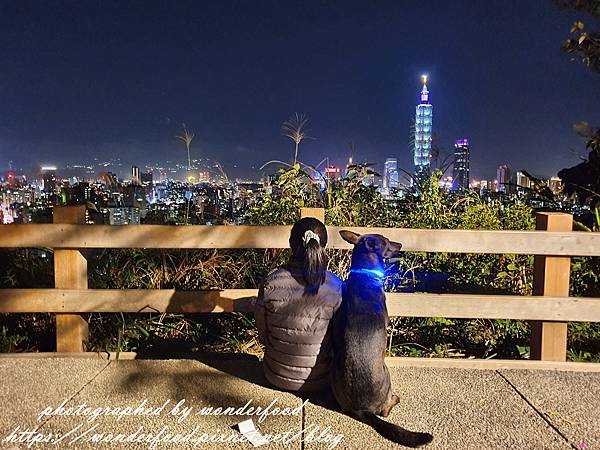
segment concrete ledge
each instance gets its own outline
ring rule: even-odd
[[[418,367],[441,368],[472,369],[486,369],[490,370],[505,369],[548,370],[575,371],[592,372],[600,372],[600,363],[561,362],[549,361],[527,360],[476,359],[429,358],[388,357],[385,362],[390,368],[395,367]]]
[[[222,435],[238,434],[231,426],[246,418],[253,418],[263,433],[279,435],[288,431],[305,439],[274,443],[268,447],[312,450],[329,449],[333,439],[342,436],[338,449],[368,448],[374,450],[396,447],[371,428],[340,412],[332,396],[322,393],[310,398],[274,389],[265,379],[258,358],[243,354],[227,355],[188,354],[187,358],[137,359],[135,353],[119,353],[128,360],[106,360],[117,354],[78,353],[72,354],[36,354],[2,355],[0,365],[3,381],[0,387],[0,448],[27,448],[27,443],[7,441],[17,427],[35,430],[36,435],[62,437],[81,432],[130,435],[134,433],[156,433],[166,427],[168,433]],[[596,406],[599,394],[600,373],[587,373],[578,367],[597,369],[597,364],[551,363],[532,361],[495,361],[409,358],[388,358],[393,390],[401,399],[387,421],[415,430],[431,432],[435,437],[427,450],[486,448],[554,449],[595,448],[600,444],[600,412]],[[140,406],[146,399],[150,406],[166,404],[171,408],[183,399],[197,413],[204,407],[241,407],[251,400],[252,405],[267,407],[271,402],[284,408],[302,408],[294,416],[270,415],[262,422],[248,412],[233,416],[192,414],[180,421],[180,413],[151,416],[127,416],[120,419],[106,414],[90,422],[74,415],[49,415],[39,420],[39,413],[49,407],[55,408],[66,400],[65,407],[119,408]],[[54,448],[108,449],[115,447],[113,442],[80,441],[76,446],[59,445]],[[242,449],[252,448],[248,442],[226,444],[210,443],[202,447]],[[117,447],[130,450],[149,447],[132,444]],[[517,362],[519,370],[498,368]],[[176,448],[199,448],[188,443]],[[39,444],[30,448],[49,448],[49,445]],[[476,368],[459,367],[471,364]],[[542,369],[528,370],[536,365]],[[328,440],[317,438],[323,434]]]
[[[127,360],[137,359],[137,352],[120,352],[117,359],[117,352],[25,352],[23,353],[0,353],[0,359],[44,359],[67,358],[99,359],[112,360],[120,359]]]
[[[587,372],[600,372],[600,363],[563,362],[528,360],[521,360],[446,358],[391,357],[386,357],[386,363],[390,368],[397,367],[417,367],[496,370],[501,369],[551,370]],[[162,354],[156,355],[141,355],[136,352],[83,352],[79,353],[53,352],[42,352],[38,353],[0,353],[0,359],[25,359],[82,358],[112,360],[143,360],[200,359],[237,360],[241,359],[250,360],[258,360],[255,356],[247,354],[221,354],[175,353],[167,355]]]

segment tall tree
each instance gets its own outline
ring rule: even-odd
[[[576,166],[562,170],[557,174],[563,181],[566,194],[576,194],[580,202],[588,202],[595,211],[600,207],[600,128],[590,127],[586,122],[582,123],[575,125],[576,132],[587,139],[586,147],[589,151],[588,158]],[[600,29],[590,30],[581,19],[571,26],[571,36],[564,41],[562,47],[564,51],[578,56],[592,71],[600,73]],[[600,19],[600,0],[555,0],[562,9],[572,9],[592,16],[597,27]]]
[[[585,23],[580,20],[571,25],[571,36],[564,41],[562,45],[563,49],[568,53],[572,53],[580,57],[581,61],[595,71],[600,73],[600,34],[599,30],[590,30],[586,27]],[[573,9],[580,12],[587,13],[597,20],[600,19],[600,0],[556,0],[560,8],[567,9]]]
[[[195,134],[188,131],[185,124],[182,124],[183,128],[183,134],[181,135],[176,135],[175,137],[180,140],[183,141],[185,146],[186,146],[188,159],[188,171],[191,170],[191,157],[190,150],[191,144],[195,136]]]
[[[297,164],[297,159],[299,146],[302,140],[309,138],[305,133],[303,129],[308,121],[308,119],[305,114],[300,114],[300,116],[297,112],[281,125],[283,126],[281,128],[282,135],[287,137],[291,139],[295,143],[295,147],[294,164]]]

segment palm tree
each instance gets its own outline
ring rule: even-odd
[[[303,130],[303,128],[308,121],[308,119],[305,114],[294,113],[288,120],[283,123],[281,129],[282,135],[287,137],[291,139],[295,143],[295,147],[294,164],[298,163],[297,162],[298,150],[300,142],[308,137]]]
[[[194,139],[195,135],[194,133],[190,133],[187,129],[185,124],[182,124],[183,128],[183,134],[181,135],[176,135],[175,137],[180,140],[183,141],[187,149],[188,159],[188,171],[191,170],[191,162],[190,149],[193,138]]]

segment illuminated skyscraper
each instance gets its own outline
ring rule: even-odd
[[[517,171],[516,174],[516,185],[515,187],[518,194],[523,195],[524,195],[531,186],[531,181],[527,175],[521,171]]]
[[[42,166],[41,171],[43,186],[43,190],[47,192],[54,192],[56,188],[56,166]]]
[[[148,172],[140,174],[140,180],[142,185],[145,186],[151,186],[153,183],[153,172],[154,171],[150,170]]]
[[[427,88],[427,75],[422,75],[421,80],[423,85],[420,97],[420,102],[416,108],[414,139],[414,154],[415,176],[416,180],[420,182],[426,179],[430,176],[430,164],[432,144],[432,106],[429,100],[429,92]]]
[[[469,141],[466,139],[462,139],[455,141],[455,147],[453,169],[453,189],[469,189],[470,160],[469,162],[470,152]]]
[[[500,165],[497,170],[497,175],[498,191],[507,193],[511,193],[511,188],[510,184],[511,180],[511,171],[508,165]]]
[[[14,171],[10,170],[9,170],[5,178],[9,188],[15,188],[17,184],[17,179],[15,174]]]
[[[384,165],[383,189],[387,195],[390,193],[392,189],[399,187],[399,181],[397,165],[397,158],[387,158]]]
[[[133,185],[139,185],[141,184],[140,171],[139,167],[137,166],[132,166],[132,176],[131,181]]]

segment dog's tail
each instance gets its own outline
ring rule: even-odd
[[[396,443],[409,447],[415,448],[426,444],[432,441],[433,436],[427,433],[413,432],[391,423],[384,421],[371,412],[362,410],[355,413],[359,420],[371,426],[382,436]]]

